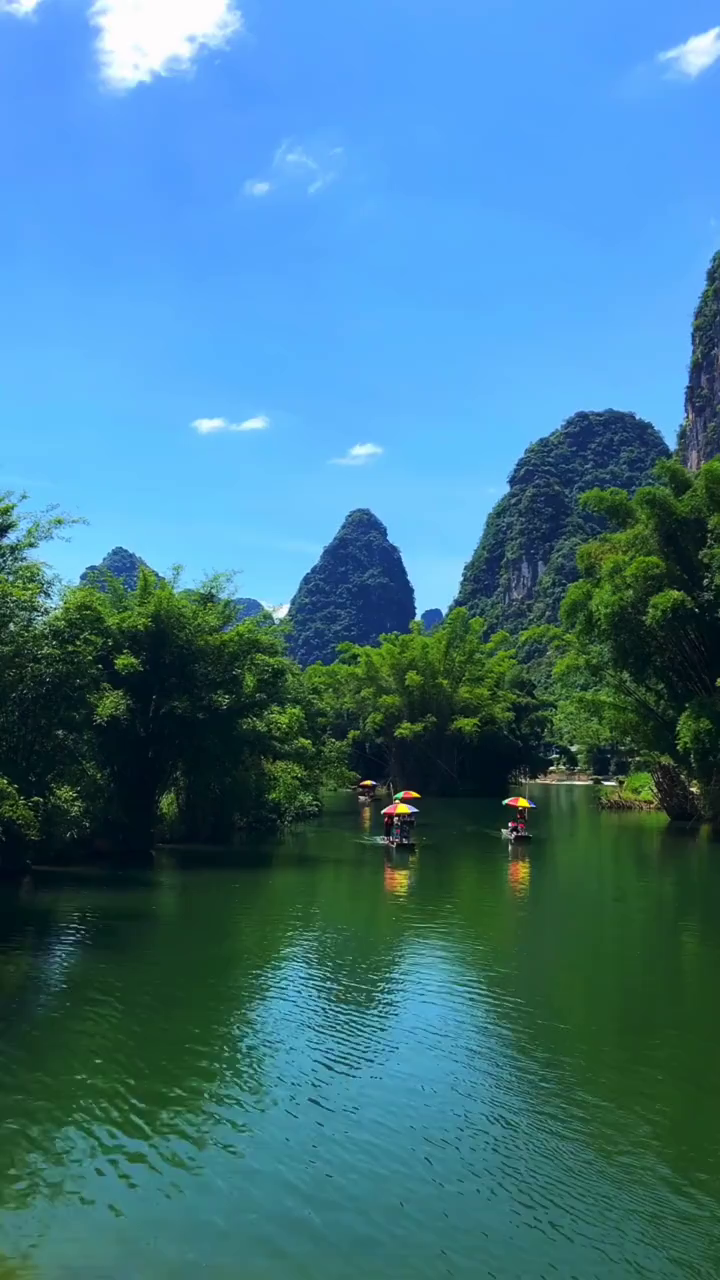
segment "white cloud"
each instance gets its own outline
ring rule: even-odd
[[[229,430],[237,432],[245,432],[269,429],[270,425],[270,419],[264,415],[260,415],[247,419],[240,423],[229,425]]]
[[[198,433],[203,435],[219,431],[227,430],[229,425],[226,419],[222,418],[200,418],[193,421],[191,425]]]
[[[270,603],[263,601],[259,601],[267,611],[270,612],[276,622],[282,621],[287,615],[289,611],[290,605],[289,603],[278,606],[275,606]]]
[[[384,450],[381,446],[370,443],[358,444],[349,449],[345,456],[330,460],[334,465],[353,466],[363,466],[376,460],[383,454]]]
[[[259,415],[237,423],[233,423],[223,417],[209,418],[200,418],[193,421],[190,426],[202,435],[226,431],[233,432],[248,432],[268,429],[271,424],[269,418],[263,415]]]
[[[41,0],[0,0],[0,14],[5,13],[19,17],[25,17],[31,15],[41,2]]]
[[[658,55],[659,62],[668,64],[673,72],[692,79],[696,78],[720,59],[720,25],[702,34],[690,37],[685,43]]]
[[[309,196],[314,196],[335,182],[340,176],[345,160],[344,148],[337,146],[330,147],[322,143],[301,144],[292,140],[286,140],[276,151],[267,177],[248,179],[243,186],[246,196],[260,197],[279,189],[299,189]]]
[[[269,181],[255,180],[248,180],[244,185],[244,190],[246,195],[258,198],[266,196],[272,190],[272,185]]]
[[[103,78],[113,89],[129,89],[154,77],[188,69],[202,48],[222,48],[243,26],[243,19],[233,0],[94,0],[89,12],[90,21],[98,30],[97,47]]]

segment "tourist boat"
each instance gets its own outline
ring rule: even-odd
[[[526,830],[523,832],[518,832],[512,831],[508,828],[501,829],[501,837],[508,839],[511,843],[528,842],[532,840],[532,834]]]
[[[419,811],[412,805],[396,800],[389,806],[382,810],[382,816],[388,821],[389,817],[395,820],[391,834],[384,836],[384,841],[391,849],[405,849],[411,851],[416,848],[413,830],[414,820]],[[409,822],[396,822],[404,818],[410,818]]]
[[[529,842],[532,837],[526,826],[523,831],[517,830],[511,830],[510,827],[501,829],[501,835],[512,843]],[[503,804],[516,810],[525,812],[537,806],[526,797],[520,797],[516,796],[504,800]]]
[[[370,805],[376,797],[377,789],[379,784],[373,780],[365,780],[357,784],[358,803],[362,806]]]

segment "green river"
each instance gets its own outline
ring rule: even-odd
[[[502,810],[494,803],[433,801],[422,805],[420,854],[389,865],[379,844],[379,806],[362,816],[351,797],[335,800],[322,819],[282,840],[223,860],[161,858],[154,874],[115,880],[41,881],[17,894],[0,890],[0,1278],[6,1280],[428,1280],[573,1280],[688,1277],[718,1280],[720,1265],[720,845],[671,833],[659,815],[598,813],[584,788],[536,787],[535,839],[527,856],[512,858],[498,835]]]

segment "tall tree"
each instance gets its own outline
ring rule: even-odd
[[[617,529],[583,548],[579,556],[582,579],[570,589],[562,614],[573,645],[569,662],[586,675],[592,691],[585,694],[610,733],[623,736],[657,760],[671,761],[689,782],[698,782],[703,812],[714,821],[720,820],[720,489],[720,462],[710,462],[693,476],[676,462],[660,463],[657,485],[641,489],[632,499],[619,490],[589,492],[583,500],[585,508],[610,522]]]
[[[294,674],[276,630],[251,621],[237,625],[234,603],[215,581],[198,590],[185,591],[142,570],[136,591],[128,592],[119,583],[102,592],[90,587],[71,590],[52,622],[57,646],[66,650],[81,643],[93,675],[89,697],[87,730],[99,782],[95,823],[115,847],[142,854],[153,848],[163,797],[173,791],[182,835],[197,839],[228,839],[237,825],[265,813],[272,802],[272,768],[284,759],[287,764],[312,761],[312,743],[306,742],[302,712],[292,701]]]
[[[342,646],[340,662],[328,668],[312,668],[305,676],[319,698],[325,698],[328,732],[345,737],[356,769],[431,793],[448,794],[499,794],[511,773],[521,768],[535,769],[539,762],[546,720],[526,672],[517,661],[509,636],[500,634],[485,642],[483,622],[470,619],[465,610],[457,610],[435,631],[429,634],[419,622],[409,635],[386,636],[379,647]]]

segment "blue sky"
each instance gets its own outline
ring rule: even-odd
[[[181,561],[193,579],[207,570],[238,569],[241,592],[276,603],[286,601],[351,507],[371,506],[402,550],[422,608],[449,603],[490,508],[522,448],[580,408],[627,407],[652,420],[672,442],[681,416],[692,312],[720,232],[717,124],[720,117],[720,7],[664,0],[544,0],[246,0],[0,0],[0,275],[3,285],[0,332],[4,421],[0,484],[28,490],[34,507],[54,502],[89,521],[50,556],[68,579],[118,543],[135,550],[160,570]]]

